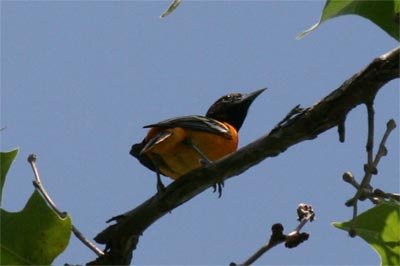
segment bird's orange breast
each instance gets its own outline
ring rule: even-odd
[[[161,133],[166,131],[172,134],[158,142],[157,142],[144,152],[159,168],[161,173],[173,179],[176,179],[192,170],[201,166],[200,161],[201,157],[192,147],[187,144],[188,141],[195,145],[210,161],[215,161],[237,150],[238,142],[238,135],[236,129],[227,123],[223,123],[228,127],[232,137],[230,138],[203,131],[183,128],[179,127],[163,129],[155,127],[150,129],[144,141],[149,141],[157,136]]]

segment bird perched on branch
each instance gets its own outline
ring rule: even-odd
[[[264,88],[248,94],[232,93],[224,96],[217,100],[208,110],[205,116],[192,115],[173,118],[162,121],[158,123],[144,126],[144,128],[150,128],[146,136],[141,143],[134,144],[131,149],[130,154],[135,157],[145,166],[157,174],[157,190],[159,191],[164,189],[161,179],[160,174],[176,179],[196,168],[209,164],[237,150],[238,142],[238,132],[242,125],[245,119],[249,108],[252,103],[266,88]],[[223,183],[217,183],[214,188],[218,185],[219,196],[221,194]]]

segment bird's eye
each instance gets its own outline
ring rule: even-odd
[[[232,98],[232,96],[230,95],[226,95],[225,98],[224,96],[222,100],[225,102],[230,102]]]
[[[224,96],[220,98],[217,102],[222,103],[232,103],[238,101],[240,101],[242,97],[242,95],[238,93],[231,93],[233,94],[229,94]]]

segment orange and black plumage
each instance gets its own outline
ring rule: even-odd
[[[131,149],[130,154],[135,157],[146,167],[157,173],[157,186],[158,190],[163,188],[161,181],[160,174],[167,176],[173,179],[177,179],[181,176],[200,166],[217,160],[235,151],[238,146],[238,133],[246,117],[249,108],[252,103],[266,88],[248,94],[232,93],[219,98],[208,110],[205,116],[194,115],[178,117],[165,120],[157,123],[143,126],[150,129],[142,142],[133,145]]]

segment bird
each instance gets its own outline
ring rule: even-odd
[[[172,118],[153,124],[149,124],[142,128],[150,128],[142,142],[135,144],[131,147],[130,154],[141,162],[140,163],[156,173],[157,181],[157,192],[163,191],[165,188],[161,180],[161,174],[175,180],[187,173],[199,167],[208,165],[217,160],[237,150],[238,144],[238,132],[242,126],[248,112],[250,106],[253,102],[267,88],[263,88],[247,94],[237,93],[231,93],[221,97],[215,102],[210,107],[204,116],[198,115],[191,115]],[[219,198],[222,192],[223,182],[214,185],[214,193],[218,186]]]

